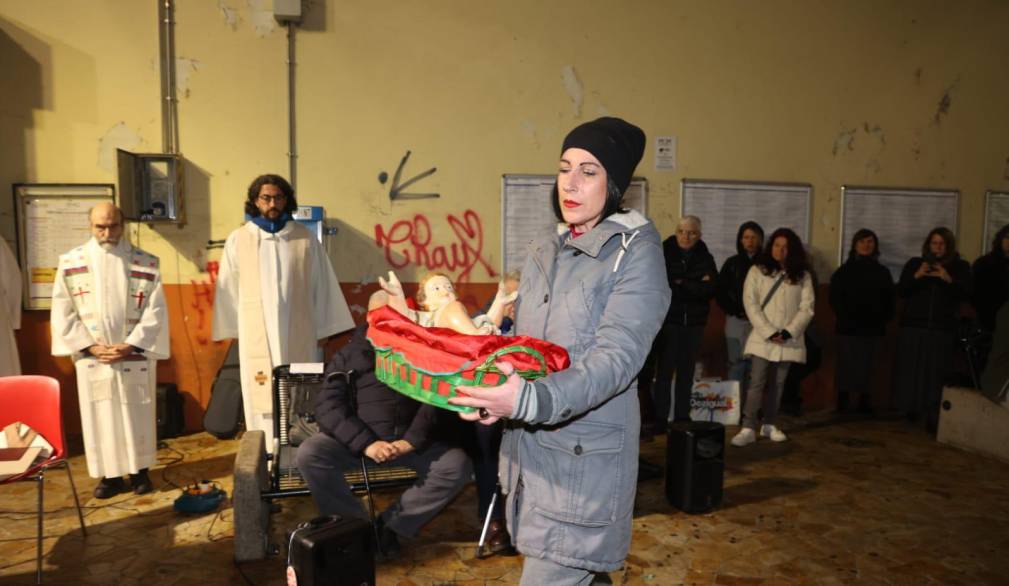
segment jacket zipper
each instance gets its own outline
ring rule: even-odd
[[[936,286],[933,282],[930,287],[929,305],[928,309],[927,320],[927,329],[932,330],[932,321],[933,307],[934,295]]]
[[[683,304],[683,325],[686,326],[687,324],[687,305],[685,301]],[[682,258],[681,261],[683,268],[684,281],[686,280],[687,272],[687,263],[685,258]]]
[[[517,474],[519,484],[522,480],[522,469],[521,454],[519,449],[520,439],[525,430],[521,425],[510,428],[508,436],[511,444],[510,452],[512,457],[510,464],[507,468],[507,478],[500,478],[500,470],[498,474],[502,495],[507,496],[510,490],[512,477]],[[541,272],[547,284],[547,296],[552,290],[552,281],[543,266],[538,255],[543,249],[539,249],[533,257],[534,263]],[[549,303],[546,317],[540,337],[545,339],[545,328],[549,318]],[[518,513],[517,506],[513,512],[513,519],[517,517]],[[517,488],[516,492],[521,492],[521,483]],[[516,322],[512,328],[518,327]],[[517,503],[517,498],[512,502]]]

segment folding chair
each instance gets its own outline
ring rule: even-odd
[[[264,500],[294,496],[309,496],[310,491],[295,462],[297,446],[292,443],[294,439],[292,413],[298,409],[296,404],[315,392],[324,382],[324,375],[320,373],[291,373],[290,366],[277,366],[273,372],[274,429],[274,448],[269,491],[262,494]],[[367,496],[369,513],[373,530],[377,532],[375,508],[372,494],[373,490],[408,486],[412,485],[418,477],[416,470],[407,466],[393,466],[378,465],[362,454],[360,461],[360,471],[349,471],[344,474],[351,491],[358,496]],[[357,413],[357,391],[352,371],[333,374],[346,377],[348,386],[351,411]]]
[[[66,469],[83,535],[87,534],[69,463],[65,457],[65,446],[61,412],[59,383],[56,379],[44,376],[25,375],[0,378],[0,424],[0,430],[13,423],[19,422],[32,428],[52,446],[52,451],[46,459],[31,466],[24,472],[0,481],[4,484],[25,480],[36,481],[38,489],[37,504],[37,561],[36,584],[42,584],[43,544],[43,525],[44,503],[43,494],[45,473],[50,468],[62,466]]]
[[[292,444],[291,427],[293,423],[291,419],[292,406],[296,395],[309,394],[324,383],[323,373],[292,373],[289,365],[274,367],[273,375],[274,439],[272,467],[270,473],[270,491],[262,495],[265,500],[295,496],[309,496],[310,492],[306,482],[297,467],[295,458],[297,446]]]

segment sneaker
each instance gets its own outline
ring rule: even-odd
[[[753,429],[744,427],[732,438],[731,442],[732,446],[741,447],[754,443],[756,440],[756,435]]]
[[[134,493],[138,495],[149,493],[153,490],[153,485],[149,477],[147,468],[141,470],[136,474],[130,474],[130,482]]]
[[[760,437],[767,437],[774,442],[782,442],[787,440],[787,436],[774,425],[765,424],[761,426],[760,433]]]
[[[100,499],[107,499],[116,495],[125,490],[125,483],[122,477],[118,477],[114,478],[102,478],[94,491],[95,498]]]

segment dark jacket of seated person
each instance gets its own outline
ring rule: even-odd
[[[437,408],[420,403],[389,388],[375,377],[375,354],[366,337],[367,323],[355,330],[349,343],[335,354],[326,368],[324,385],[316,399],[316,419],[322,432],[311,437],[299,446],[296,458],[298,467],[307,482],[320,513],[367,519],[368,515],[360,500],[352,494],[344,477],[345,472],[359,469],[362,455],[376,463],[393,466],[404,465],[412,467],[418,472],[418,479],[396,502],[380,515],[378,522],[383,529],[404,536],[413,536],[452,500],[471,478],[472,465],[462,449],[437,438]],[[349,371],[356,390],[356,406],[346,375]]]
[[[417,450],[424,450],[430,443],[437,417],[437,408],[416,401],[393,390],[378,380],[375,374],[375,354],[367,337],[367,324],[363,324],[354,331],[348,344],[335,354],[327,366],[325,373],[325,385],[316,398],[315,415],[321,431],[344,444],[357,456],[363,455],[366,448],[377,440],[391,441],[405,439]],[[356,413],[351,389],[340,372],[351,372],[356,389]]]

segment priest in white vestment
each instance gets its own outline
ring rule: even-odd
[[[274,452],[272,371],[275,366],[323,361],[322,345],[328,337],[353,328],[354,322],[327,254],[318,239],[292,218],[297,206],[292,186],[278,175],[264,175],[255,179],[249,187],[245,209],[251,220],[228,236],[220,263],[215,295],[212,336],[216,340],[238,338],[244,414],[246,429],[265,431],[267,451]]]
[[[126,489],[123,475],[129,474],[133,492],[142,494],[153,489],[147,471],[156,461],[156,360],[168,358],[170,353],[168,315],[161,284],[158,258],[132,246],[123,235],[123,218],[120,210],[110,203],[102,203],[91,210],[90,219],[93,239],[61,256],[54,285],[51,313],[52,352],[53,356],[72,356],[75,366],[88,474],[101,480],[95,490],[96,498],[108,498]]]
[[[5,240],[0,239],[0,376],[12,376],[21,374],[19,358],[14,331],[20,328],[22,301],[22,275],[18,264]]]

